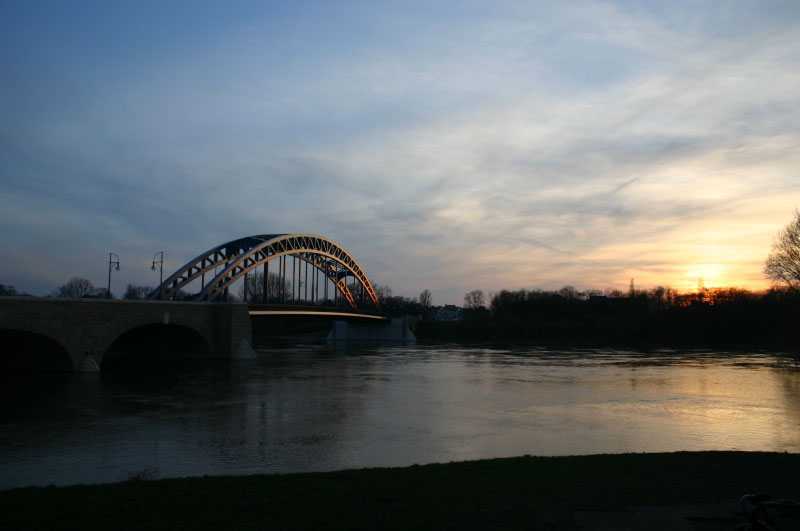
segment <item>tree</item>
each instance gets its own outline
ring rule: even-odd
[[[258,270],[248,274],[246,301],[253,303],[262,303],[264,295],[264,278],[263,271]],[[281,289],[281,276],[273,272],[269,272],[269,284],[268,288],[270,302],[280,302],[282,294],[286,294],[287,301],[291,300],[292,287],[292,283],[284,278],[283,285],[283,292]],[[239,298],[245,300],[244,284],[239,288]]]
[[[791,289],[800,289],[800,212],[796,209],[794,213],[794,219],[778,234],[773,242],[772,249],[766,261],[765,270],[766,276],[776,284],[784,284]]]
[[[154,288],[150,286],[135,286],[131,284],[128,284],[122,298],[128,300],[142,300],[146,299],[148,295],[152,292]]]
[[[92,282],[87,279],[77,277],[73,277],[63,285],[57,288],[55,295],[58,297],[69,298],[76,298],[91,297],[95,296],[96,290]]]
[[[477,289],[467,293],[464,296],[465,307],[462,313],[464,319],[473,320],[483,319],[488,317],[489,313],[485,306],[485,302],[486,300],[484,294],[481,290]]]
[[[414,316],[420,314],[420,307],[418,301],[413,298],[398,296],[389,296],[382,301],[380,311],[384,316],[399,317],[409,315]]]
[[[387,302],[387,301],[392,298],[393,293],[391,288],[385,285],[373,284],[373,289],[375,292],[379,302],[382,309]]]
[[[93,298],[112,299],[114,298],[113,293],[110,293],[107,288],[103,287],[104,288],[96,288],[89,294],[82,296],[85,298]]]
[[[420,311],[425,318],[429,312],[432,305],[432,294],[428,289],[424,289],[419,295],[419,299]]]
[[[0,296],[12,296],[17,295],[17,292],[14,286],[0,284]]]
[[[171,300],[176,301],[192,301],[196,294],[187,292],[187,291],[180,289],[175,292],[171,295]]]
[[[571,285],[566,285],[561,288],[558,292],[561,296],[570,301],[575,300],[579,298],[579,294],[576,288]]]
[[[470,292],[466,293],[464,297],[465,305],[468,310],[476,310],[484,306],[485,302],[485,298],[482,290],[477,289]]]

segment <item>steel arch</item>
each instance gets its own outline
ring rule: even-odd
[[[346,283],[346,278],[351,275],[358,280],[377,310],[379,303],[372,284],[357,261],[341,246],[328,238],[311,234],[268,234],[245,237],[215,247],[196,257],[175,272],[149,295],[149,299],[171,299],[183,288],[193,281],[221,267],[221,271],[194,297],[194,301],[212,301],[218,299],[233,283],[250,271],[270,260],[283,256],[292,256],[309,263],[324,273],[326,278],[333,281],[353,309],[357,308],[356,302]]]

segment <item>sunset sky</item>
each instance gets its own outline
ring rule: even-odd
[[[119,296],[127,283],[156,285],[159,274],[150,270],[154,252],[165,251],[165,276],[204,250],[244,235],[301,232],[327,236],[352,252],[373,281],[408,297],[430,288],[434,304],[461,303],[465,291],[531,288],[627,289],[631,277],[640,289],[661,285],[694,291],[701,276],[707,286],[768,287],[762,269],[773,239],[800,205],[800,1],[654,2],[418,1],[378,2],[3,1],[0,8],[0,282],[37,295],[46,295],[75,275],[105,287],[111,250],[121,257],[111,288]]]

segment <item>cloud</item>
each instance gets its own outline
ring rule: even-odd
[[[185,261],[213,245],[251,233],[316,232],[331,237],[353,253],[373,278],[408,296],[430,288],[437,302],[459,302],[466,290],[529,287],[624,288],[632,276],[641,284],[671,284],[686,290],[697,282],[688,276],[704,269],[717,272],[705,282],[763,287],[760,269],[772,237],[800,202],[798,163],[799,13],[795,3],[632,5],[612,2],[571,4],[502,2],[489,5],[389,4],[369,7],[355,3],[313,11],[300,7],[251,6],[226,12],[219,24],[212,24],[217,10],[206,5],[171,35],[178,13],[165,13],[151,43],[137,47],[138,33],[128,33],[124,46],[111,29],[121,18],[102,12],[57,54],[53,43],[8,30],[0,73],[9,81],[0,90],[0,181],[4,247],[14,251],[6,282],[42,294],[59,281],[38,264],[53,259],[79,271],[83,255],[87,271],[112,248],[147,265],[154,251],[166,250],[169,261]],[[80,12],[52,17],[53,32],[61,37]],[[138,14],[135,25],[147,36],[151,21]],[[125,278],[153,284],[145,270]],[[26,268],[39,276],[17,276]]]

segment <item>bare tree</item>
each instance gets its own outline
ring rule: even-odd
[[[470,292],[466,293],[464,297],[465,305],[468,310],[476,310],[484,306],[485,302],[485,297],[482,290],[477,289]]]
[[[791,289],[800,289],[800,212],[795,210],[793,219],[776,237],[773,242],[772,249],[766,261],[765,268],[765,275],[776,284],[784,284]]]
[[[14,286],[0,284],[0,296],[12,296],[17,295],[17,292]]]
[[[74,298],[91,297],[95,296],[96,292],[94,285],[88,279],[77,277],[73,277],[63,285],[57,288],[55,295],[58,297],[69,298]]]
[[[142,300],[146,299],[149,294],[155,289],[150,286],[137,286],[130,284],[128,284],[122,298],[128,300]]]
[[[373,284],[373,288],[375,292],[380,304],[382,308],[393,295],[392,289],[388,286],[377,284]]]
[[[172,293],[171,300],[178,301],[190,301],[194,299],[195,295],[186,291],[182,289],[180,289]]]
[[[579,294],[577,290],[574,286],[570,285],[564,285],[558,292],[561,296],[568,300],[575,300],[579,298]]]
[[[100,287],[94,289],[92,293],[88,295],[84,295],[85,298],[93,298],[112,299],[114,298],[113,293],[110,293],[106,287],[98,288]]]
[[[621,290],[613,288],[606,288],[604,292],[606,297],[611,298],[621,298],[625,296],[623,292]]]
[[[264,295],[264,276],[262,271],[258,270],[248,275],[246,301],[254,303],[258,303],[262,302]],[[290,299],[292,290],[292,283],[285,278],[281,287],[281,276],[273,272],[269,272],[268,276],[269,280],[268,290],[270,301],[275,302],[279,300],[282,294],[286,294],[287,300]],[[238,294],[240,299],[245,300],[244,283],[240,289]]]
[[[427,315],[432,305],[432,293],[427,289],[425,289],[420,293],[419,298],[420,310],[423,316]]]

